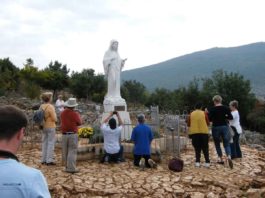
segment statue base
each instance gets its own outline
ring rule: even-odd
[[[104,106],[104,112],[102,116],[102,121],[104,121],[109,114],[111,112],[115,111],[119,112],[119,114],[124,124],[123,131],[122,129],[121,136],[121,140],[130,140],[132,131],[132,127],[130,117],[129,112],[127,112],[127,106],[126,101],[122,98],[121,97],[117,98],[112,98],[106,97],[104,100],[103,104]],[[115,115],[114,117],[118,123],[117,117]]]
[[[103,104],[104,106],[104,112],[121,111],[127,111],[127,106],[126,102],[123,98],[119,97],[115,97],[111,98],[109,97],[105,97]]]

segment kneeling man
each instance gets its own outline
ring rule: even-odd
[[[123,156],[123,147],[120,143],[121,139],[121,132],[123,128],[123,123],[120,116],[118,112],[115,111],[110,113],[108,117],[104,120],[102,126],[101,124],[101,129],[103,133],[104,139],[104,149],[105,153],[104,156],[101,161],[102,163],[107,162],[113,162],[118,163],[124,161]],[[118,119],[118,127],[117,125],[116,118],[115,120],[114,115],[116,115]]]

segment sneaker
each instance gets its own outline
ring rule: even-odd
[[[231,159],[229,157],[228,160],[228,164],[231,169],[233,169],[233,163]]]
[[[144,170],[145,166],[145,159],[143,158],[141,158],[139,164],[139,168],[140,166],[141,170]]]
[[[218,164],[220,164],[224,165],[224,161],[217,161]]]
[[[126,162],[124,158],[119,158],[118,161],[121,162]]]
[[[200,167],[200,162],[196,162],[195,165],[195,167]]]
[[[51,166],[56,165],[56,163],[52,162],[46,163],[47,166]]]
[[[156,162],[151,159],[148,159],[148,164],[149,164],[151,168],[157,168],[157,166]]]
[[[76,173],[81,172],[77,169],[75,170],[65,170],[65,172],[73,174]]]
[[[204,163],[204,167],[207,168],[211,167],[210,166],[210,163]]]

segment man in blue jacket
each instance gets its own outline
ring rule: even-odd
[[[152,140],[153,140],[153,134],[150,127],[149,126],[145,124],[145,118],[144,114],[140,114],[137,118],[139,123],[133,130],[131,137],[131,139],[134,143],[134,152],[133,150],[134,156],[134,165],[142,167],[143,166],[150,168],[151,167],[155,167],[156,165],[154,161],[150,158],[151,154],[151,148],[150,148]],[[139,161],[143,161],[144,158],[145,162],[144,164]]]

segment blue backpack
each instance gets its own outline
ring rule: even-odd
[[[45,110],[46,110],[48,106],[43,110],[40,106],[39,110],[36,111],[33,115],[33,121],[34,123],[39,125],[43,125],[43,123],[45,120]]]

